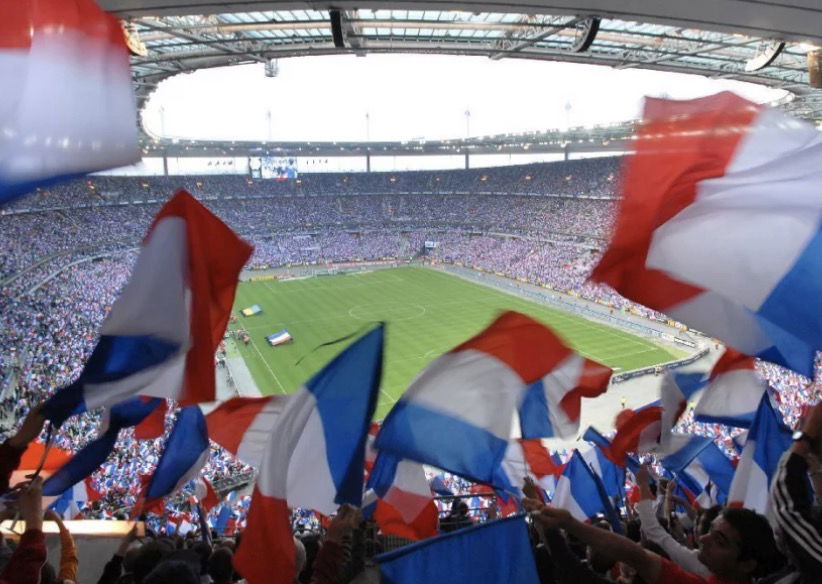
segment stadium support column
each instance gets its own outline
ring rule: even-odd
[[[563,147],[564,162],[569,160],[569,145],[567,142]]]
[[[163,156],[163,166],[164,176],[168,176],[169,175],[168,168],[168,159],[167,152],[164,151]]]
[[[464,154],[464,167],[466,170],[470,169],[469,154],[467,151]]]
[[[366,151],[366,172],[371,172],[371,160],[370,151]]]

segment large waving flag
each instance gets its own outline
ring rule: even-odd
[[[456,531],[381,555],[376,558],[380,567],[381,581],[387,584],[475,584],[479,582],[490,582],[526,584],[538,584],[539,580],[525,522],[521,515]]]
[[[223,336],[230,314],[239,273],[252,251],[252,247],[240,239],[221,221],[185,191],[179,191],[160,211],[149,230],[129,281],[103,323],[99,341],[77,381],[59,391],[45,403],[43,415],[58,426],[68,417],[97,407],[111,405],[135,395],[175,399],[184,405],[215,400],[215,380],[214,353]]]
[[[512,432],[512,420],[519,407],[527,387],[545,377],[568,358],[568,351],[556,351],[556,337],[549,329],[525,315],[507,311],[482,332],[437,359],[422,372],[388,414],[376,439],[375,448],[404,459],[427,463],[473,480],[508,491],[514,491],[516,487],[501,469]]]
[[[273,396],[264,398],[233,398],[222,403],[206,415],[209,438],[233,454],[241,461],[257,469],[260,468],[265,448],[272,430],[276,425],[287,402],[289,396]]]
[[[363,472],[366,437],[377,400],[381,378],[384,328],[380,325],[351,345],[290,397],[270,435],[250,507],[246,531],[234,559],[234,566],[250,584],[268,584],[276,574],[278,581],[289,584],[295,580],[295,551],[291,532],[289,507],[306,507],[330,516],[340,504],[361,505],[363,490]]]
[[[694,419],[701,422],[716,423],[740,427],[749,427],[753,419],[763,394],[767,391],[767,384],[755,371],[755,359],[728,348],[712,369],[709,383],[699,400],[694,411]]]
[[[591,278],[610,285],[623,295],[719,339],[741,352],[781,364],[811,377],[815,349],[822,348],[822,312],[815,300],[822,292],[820,216],[822,205],[817,186],[822,182],[822,135],[811,125],[727,92],[708,97],[682,102],[647,98],[634,156],[628,161],[622,180],[622,201],[612,242]]]
[[[139,160],[136,106],[130,72],[129,58],[122,27],[116,19],[99,8],[93,0],[40,0],[25,2],[1,2],[0,10],[0,118],[0,205],[39,186],[98,170],[128,165]]]
[[[113,406],[108,413],[108,426],[98,438],[86,445],[44,482],[43,487],[43,494],[47,496],[57,496],[74,486],[87,477],[103,464],[114,449],[119,434],[121,429],[134,426],[140,423],[156,409],[161,404],[162,400],[155,398],[150,399],[132,398]]]
[[[770,482],[776,471],[780,457],[791,446],[791,432],[784,424],[779,413],[773,408],[769,395],[765,393],[762,397],[751,427],[731,484],[728,499],[729,504],[746,507],[765,514],[768,506]]]

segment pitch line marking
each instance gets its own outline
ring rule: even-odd
[[[264,364],[276,381],[280,388],[280,392],[284,395],[286,394],[284,387],[268,363],[265,359],[260,351],[255,344],[254,339],[250,337],[250,341],[252,346],[255,350]]]

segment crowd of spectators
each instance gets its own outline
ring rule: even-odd
[[[656,314],[586,280],[601,251],[614,214],[613,178],[618,162],[611,158],[560,164],[465,171],[304,176],[297,182],[257,181],[243,177],[181,177],[145,178],[95,177],[38,193],[0,216],[0,243],[6,252],[0,259],[0,437],[9,436],[33,405],[76,377],[95,343],[101,323],[130,272],[136,253],[128,250],[137,245],[162,201],[174,187],[185,186],[239,232],[253,241],[256,249],[249,266],[258,268],[358,260],[409,259],[454,263],[565,291],[618,308],[657,318]],[[150,476],[164,439],[136,440],[131,431],[124,431],[112,456],[92,477],[92,485],[103,497],[81,509],[84,516],[98,518],[128,517],[144,486],[141,477]],[[766,362],[756,366],[775,391],[784,420],[794,425],[804,410],[818,399],[818,383]],[[56,435],[55,446],[75,452],[98,434],[100,415],[86,414],[66,423]],[[471,496],[469,521],[492,517],[493,497],[479,496],[476,485],[443,472],[436,476],[454,495]],[[693,422],[690,410],[680,424],[680,430],[713,436],[731,457],[738,455],[737,429]],[[204,473],[211,481],[251,473],[249,469],[220,448],[214,447]],[[165,515],[197,532],[192,507],[185,496],[166,502]],[[214,509],[212,518],[227,508],[234,530],[244,528],[249,496],[241,494]],[[293,519],[311,532],[319,529],[320,519],[310,513]],[[155,515],[149,523],[158,534],[169,526]],[[455,512],[454,503],[440,502],[441,517]],[[89,261],[97,252],[119,252]],[[426,241],[438,242],[434,249],[425,248]]]

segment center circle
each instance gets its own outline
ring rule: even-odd
[[[397,321],[408,320],[421,317],[425,314],[426,308],[418,304],[414,304],[394,302],[382,302],[359,305],[351,308],[348,312],[350,316],[356,319],[366,321]]]

